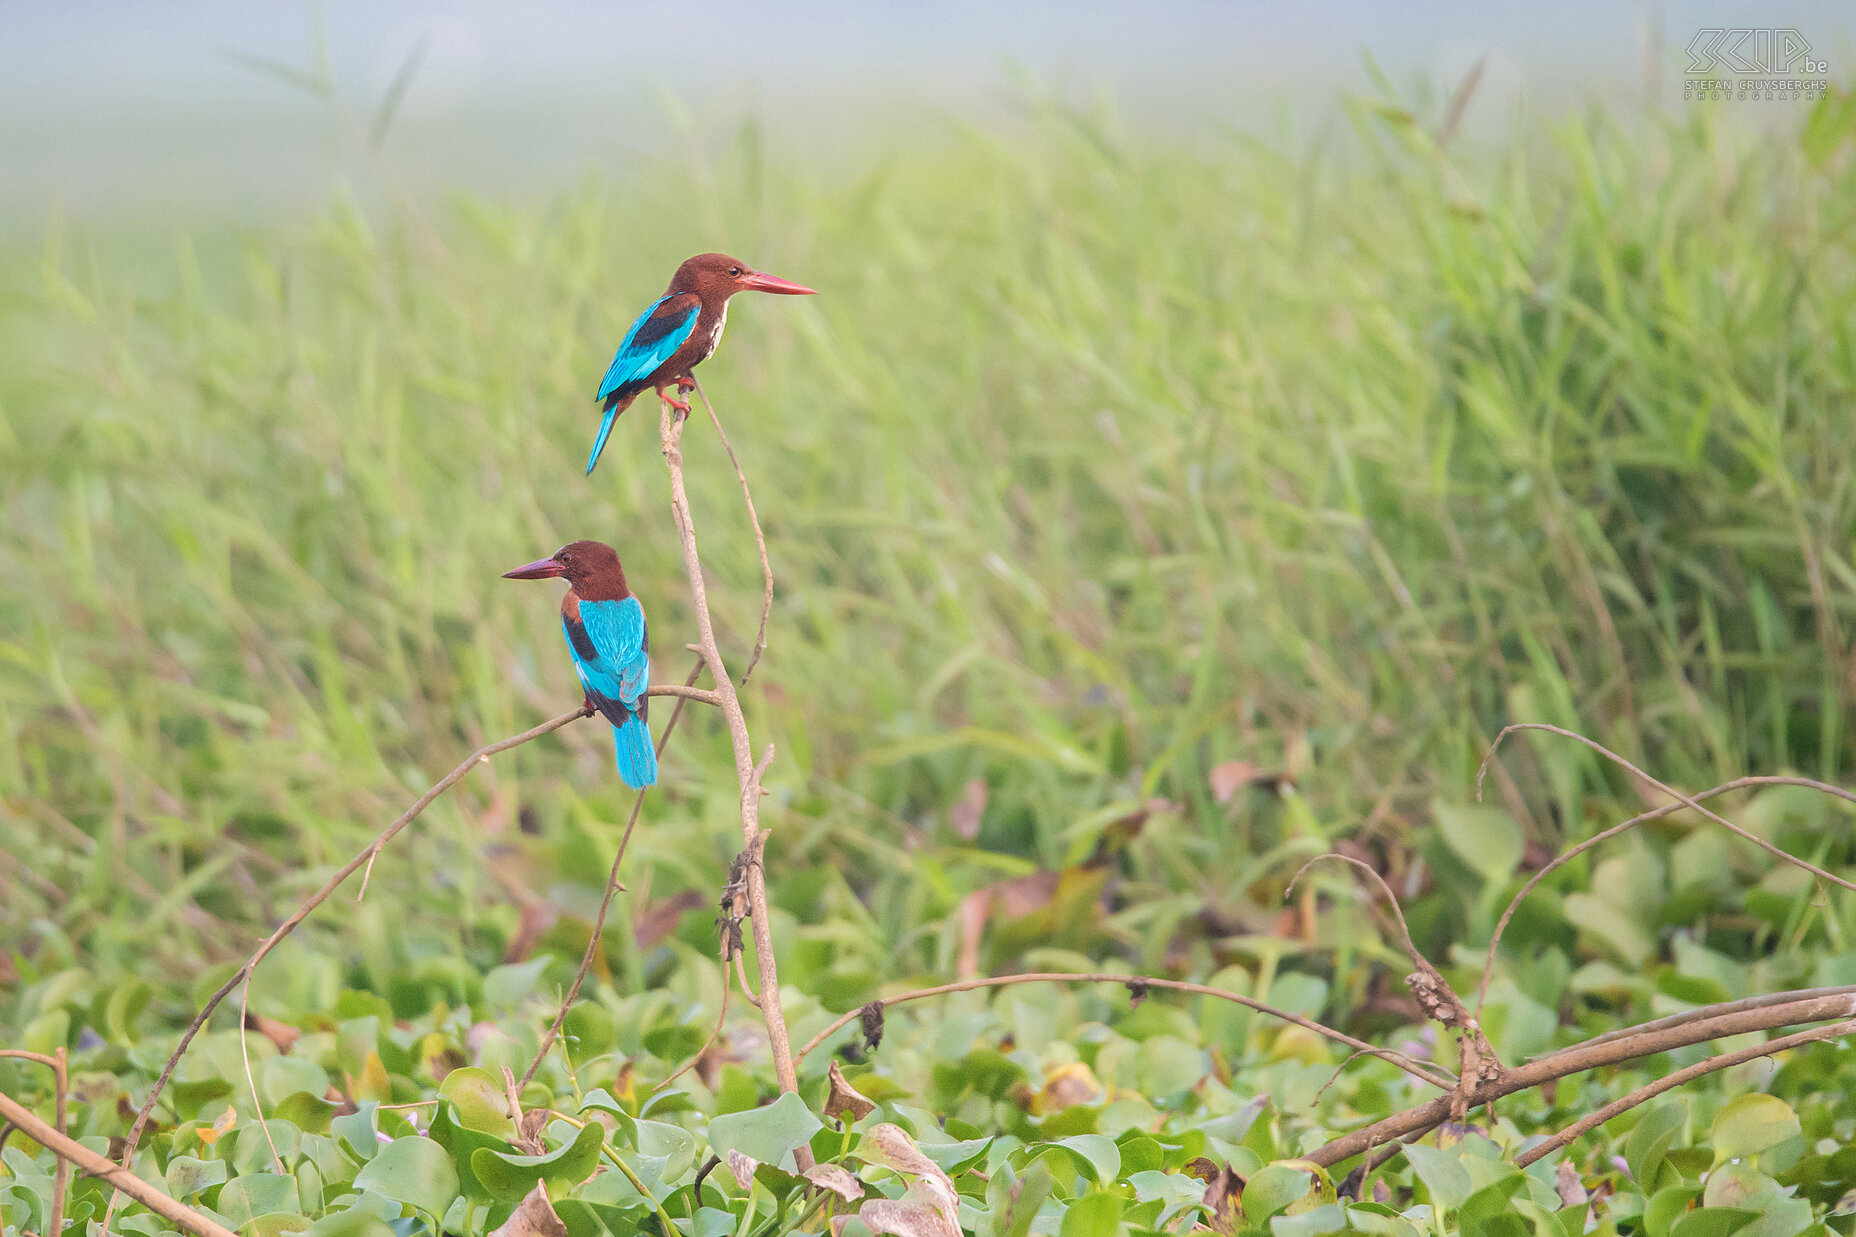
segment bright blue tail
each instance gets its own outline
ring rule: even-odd
[[[607,409],[586,466],[586,474],[590,476],[601,454],[623,405],[615,404]]]
[[[647,725],[635,714],[631,714],[623,725],[614,729],[618,771],[623,781],[631,788],[637,790],[654,785],[657,780],[657,760]]]

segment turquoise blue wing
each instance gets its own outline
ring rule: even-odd
[[[623,710],[646,716],[646,692],[649,686],[648,631],[643,609],[635,597],[616,601],[580,601],[577,621],[564,613],[563,620],[579,676],[587,692],[599,705],[601,696]],[[617,724],[610,710],[602,709]]]
[[[700,309],[700,300],[692,292],[661,298],[637,318],[622,341],[600,386],[595,402],[628,398],[690,338]]]

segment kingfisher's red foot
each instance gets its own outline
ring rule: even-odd
[[[676,384],[680,393],[686,394],[696,389],[696,382],[692,376],[686,376],[677,379]]]
[[[677,398],[677,396],[666,393],[666,384],[657,385],[657,393],[659,398],[685,417],[691,413],[691,405],[689,401]],[[681,388],[681,382],[676,384]]]

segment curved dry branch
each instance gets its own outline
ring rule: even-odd
[[[1690,808],[1782,861],[1805,870],[1822,879],[1856,893],[1856,884],[1792,854],[1775,844],[1703,807],[1698,801],[1652,777],[1625,758],[1596,741],[1571,730],[1545,723],[1512,723],[1497,734],[1479,769],[1477,782],[1479,795],[1484,772],[1505,736],[1514,731],[1541,731],[1572,739],[1590,748],[1661,792],[1677,800],[1681,806]],[[1826,789],[1843,797],[1856,799],[1825,785]]]
[[[747,480],[729,439],[700,381],[692,375],[692,379],[737,474],[756,541],[764,582],[763,604],[756,641],[748,664],[742,675],[741,685],[746,685],[766,648],[768,627],[774,596],[774,581],[766,542]]]
[[[599,948],[608,911],[617,892],[623,887],[618,880],[621,866],[640,813],[646,791],[640,790],[636,795],[625,830],[615,854],[590,937],[574,978],[561,1002],[549,1029],[542,1039],[537,1052],[521,1079],[517,1089],[527,1085],[547,1055],[572,1005],[576,999]],[[700,698],[692,692],[686,694],[701,672],[703,662],[700,655],[686,678],[683,691],[670,688],[653,688],[650,693],[678,696],[671,715],[657,741],[655,751],[660,758],[681,716],[687,699]],[[714,693],[702,693],[702,697],[712,697]]]
[[[431,788],[298,907],[208,999],[183,1034],[131,1126],[119,1164],[127,1170],[156,1103],[192,1041],[222,1001],[249,976],[254,967],[357,870],[368,864],[398,832],[421,815],[434,801],[490,756],[534,740],[594,713],[583,705],[515,736],[479,748]],[[118,1197],[113,1197],[109,1215],[113,1213]]]
[[[1182,991],[1226,1000],[1307,1029],[1362,1053],[1385,1060],[1424,1082],[1450,1092],[1456,1083],[1423,1067],[1404,1054],[1377,1047],[1302,1016],[1220,988],[1184,981],[1124,974],[1039,972],[970,980],[918,989],[868,1003],[881,1007],[964,991],[1029,983],[1107,983]],[[797,1063],[836,1032],[861,1016],[866,1006],[843,1015],[815,1035],[794,1057]]]
[[[1692,805],[1686,801],[1667,804],[1640,814],[1596,834],[1556,857],[1531,876],[1510,902],[1494,928],[1477,994],[1476,1010],[1479,1017],[1493,973],[1499,945],[1506,928],[1522,902],[1549,875],[1579,855],[1642,824],[1670,815]],[[1759,785],[1787,785],[1809,787],[1856,804],[1856,793],[1813,779],[1790,776],[1749,776],[1733,780],[1693,795],[1693,803],[1698,803],[1738,789]],[[1480,798],[1482,774],[1478,773],[1478,794]],[[1495,753],[1492,744],[1489,757]],[[1489,758],[1485,757],[1484,771]]]

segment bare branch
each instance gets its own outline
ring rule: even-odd
[[[520,734],[480,748],[429,789],[358,854],[335,873],[265,940],[244,964],[213,993],[189,1025],[149,1093],[129,1131],[120,1163],[126,1169],[131,1164],[139,1139],[162,1092],[193,1039],[229,993],[246,980],[256,965],[342,884],[353,873],[372,860],[397,833],[423,813],[440,796],[481,763],[487,763],[489,757],[531,741],[593,714],[593,710],[583,706],[558,716]],[[104,1223],[106,1230],[120,1196],[115,1196]]]
[[[1185,981],[1123,974],[1095,973],[1082,974],[1039,972],[975,979],[915,990],[871,1002],[882,1007],[958,992],[1026,983],[1106,983],[1147,986],[1194,993],[1232,1002],[1307,1029],[1363,1053],[1388,1061],[1416,1078],[1445,1091],[1453,1090],[1454,1082],[1423,1067],[1404,1054],[1377,1047],[1302,1016],[1224,989]],[[843,1015],[814,1036],[794,1058],[798,1062],[843,1027],[861,1016],[862,1008]]]
[[[1721,1038],[1809,1023],[1848,1019],[1856,1014],[1856,996],[1845,994],[1737,1010],[1655,1030],[1629,1033],[1614,1039],[1582,1045],[1506,1069],[1499,1078],[1479,1083],[1467,1097],[1472,1108],[1556,1079]],[[1425,1131],[1450,1119],[1453,1096],[1445,1096],[1360,1128],[1313,1151],[1306,1157],[1325,1168],[1364,1153],[1371,1146]]]
[[[1665,1092],[1712,1072],[1805,1045],[1856,1033],[1856,1018],[1816,1028],[1709,1058],[1663,1077],[1583,1117],[1516,1158],[1516,1166],[1524,1168],[1569,1144],[1606,1121]]]
[[[700,642],[730,734],[741,793],[740,807],[744,845],[752,852],[760,835],[759,813],[761,797],[752,745],[741,706],[717,645],[684,477],[680,442],[685,422],[665,403],[660,418],[660,439],[670,481],[673,513],[682,545]],[[746,874],[760,984],[759,1000],[778,1082],[783,1092],[797,1091],[797,1078],[781,1002],[764,875],[761,863],[751,863]],[[797,1158],[800,1169],[811,1166],[809,1153],[802,1147]]]
[[[15,1126],[59,1158],[60,1164],[73,1163],[84,1172],[108,1182],[116,1191],[129,1196],[172,1223],[199,1237],[236,1237],[230,1230],[143,1181],[128,1170],[48,1125],[13,1098],[0,1093],[0,1118]]]

